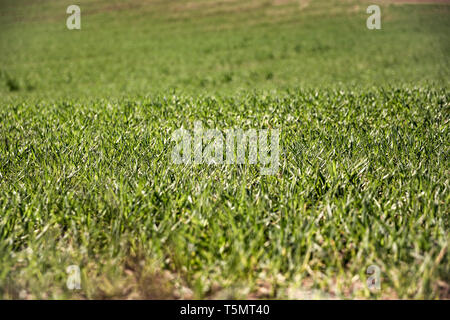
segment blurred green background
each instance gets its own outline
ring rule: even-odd
[[[20,96],[37,95],[89,96],[147,94],[173,89],[187,93],[230,93],[242,90],[330,87],[338,88],[422,84],[447,86],[449,77],[450,21],[448,4],[399,4],[395,1],[377,1],[381,8],[382,30],[370,30],[366,29],[366,7],[374,2],[361,1],[285,0],[160,1],[156,0],[100,1],[82,0],[77,2],[81,9],[81,30],[67,30],[66,25],[66,8],[74,1],[33,1],[27,0],[3,1],[1,5],[0,28],[0,94]]]

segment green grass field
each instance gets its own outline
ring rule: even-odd
[[[104,1],[80,0],[82,30],[66,30],[66,9],[70,1],[1,0],[0,14],[0,299],[108,298],[193,298],[204,299],[237,298],[275,299],[334,298],[383,298],[450,299],[449,228],[450,4],[399,4],[381,0],[382,30],[366,29],[368,1],[258,1],[254,0],[192,1]],[[191,129],[197,119],[210,128],[281,128],[279,173],[263,177],[257,165],[177,165],[171,162],[171,133],[182,126]],[[70,291],[66,286],[68,265],[81,266],[82,289]],[[381,268],[381,290],[368,290],[366,269],[371,264]]]

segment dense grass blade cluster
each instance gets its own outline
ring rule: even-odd
[[[128,99],[68,100],[5,104],[0,111],[0,294],[1,298],[22,297],[223,297],[264,297],[299,298],[308,290],[319,290],[333,297],[370,297],[429,298],[448,297],[449,269],[448,255],[449,205],[449,92],[444,89],[418,88],[409,90],[390,88],[360,92],[324,90],[213,96],[163,95]],[[201,120],[204,126],[221,130],[229,128],[281,128],[280,172],[273,176],[262,176],[256,165],[176,165],[171,162],[171,133],[182,126],[192,129],[195,120]],[[67,290],[65,267],[71,264],[81,265],[84,291],[78,294]],[[382,291],[370,292],[365,285],[367,266],[377,264],[382,269]]]

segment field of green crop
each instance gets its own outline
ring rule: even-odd
[[[80,0],[82,30],[66,29],[66,9],[72,1],[0,0],[0,299],[79,299],[250,298],[263,299],[354,298],[449,299],[450,295],[449,231],[450,193],[450,127],[450,4],[400,4],[395,1],[377,1],[382,10],[382,30],[366,29],[368,1],[220,0],[174,1],[150,0],[105,1]],[[274,175],[261,175],[258,165],[175,165],[170,157],[174,145],[170,135],[180,127],[192,129],[198,119],[206,127],[223,131],[229,128],[256,129],[277,128],[281,129],[279,171]],[[68,290],[66,267],[77,264],[81,271],[81,290]],[[370,264],[381,268],[381,290],[369,290],[366,284]]]

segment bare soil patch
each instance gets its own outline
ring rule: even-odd
[[[418,3],[416,4],[425,3],[443,3],[450,4],[450,0],[391,0],[387,2],[402,3]]]

